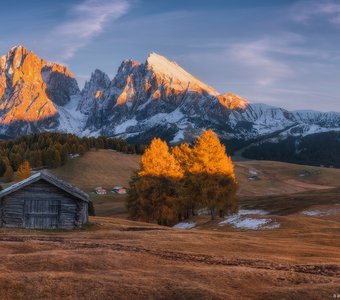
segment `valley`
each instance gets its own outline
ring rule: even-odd
[[[1,298],[6,299],[45,298],[52,294],[57,298],[70,299],[78,298],[91,299],[133,298],[220,299],[230,298],[257,299],[285,298],[296,299],[307,298],[324,299],[340,294],[340,181],[340,169],[321,167],[330,165],[328,158],[337,157],[340,114],[309,111],[288,111],[282,108],[250,103],[241,97],[230,93],[222,94],[197,79],[174,62],[152,52],[143,64],[128,59],[123,61],[114,79],[99,70],[94,71],[81,91],[71,70],[61,65],[47,62],[21,46],[12,48],[0,61],[0,136],[4,139],[40,132],[66,132],[86,136],[122,137],[132,144],[147,143],[156,136],[173,144],[193,141],[204,129],[211,128],[228,147],[229,143],[235,155],[235,170],[240,186],[238,193],[239,213],[212,220],[205,210],[171,228],[127,220],[126,195],[111,192],[114,186],[128,187],[131,176],[139,167],[140,156],[102,149],[89,151],[79,156],[76,148],[65,165],[51,170],[53,174],[87,192],[92,199],[96,214],[85,229],[70,231],[57,231],[0,229],[0,257],[2,261],[0,276]],[[258,159],[268,147],[269,156],[263,158],[300,162],[307,165],[245,159],[239,150],[243,147]],[[102,196],[94,191],[100,186],[108,192]],[[45,155],[50,142],[46,140]],[[292,141],[289,147],[281,147]],[[330,145],[325,149],[322,144]]]
[[[0,300],[154,300],[340,300],[340,105],[339,90],[340,68],[340,0],[222,1],[89,0],[27,1],[3,1],[1,6],[0,83]]]
[[[40,299],[52,293],[57,298],[72,299],[79,296],[85,299],[143,298],[210,299],[241,298],[245,299],[300,298],[326,299],[340,292],[340,220],[340,185],[338,181],[340,170],[266,161],[248,161],[236,162],[236,171],[241,187],[238,195],[241,209],[238,217],[232,216],[233,222],[221,219],[211,221],[209,215],[201,214],[188,221],[195,224],[192,229],[178,229],[127,220],[125,205],[126,195],[111,194],[97,195],[93,193],[93,188],[99,185],[109,189],[116,184],[127,186],[131,175],[138,167],[140,157],[107,150],[93,150],[70,160],[62,167],[50,171],[54,174],[84,189],[92,198],[98,216],[90,217],[90,224],[81,230],[69,231],[54,231],[7,229],[0,229],[0,256],[3,262],[1,266],[0,287],[4,299],[10,298],[23,299],[29,297]]]

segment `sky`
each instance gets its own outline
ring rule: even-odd
[[[35,0],[15,0],[1,4],[0,55],[6,54],[14,45],[22,45],[46,60],[66,64],[82,86],[96,68],[103,70],[113,79],[121,62],[128,58],[144,62],[150,52],[155,52],[175,61],[184,68],[204,82],[214,87],[221,93],[231,92],[239,95],[254,103],[264,103],[292,110],[307,109],[326,111],[340,111],[340,0],[207,0],[61,0],[57,1]]]

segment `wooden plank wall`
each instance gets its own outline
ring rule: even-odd
[[[0,225],[4,227],[44,228],[48,229],[59,228],[69,229],[79,227],[88,221],[88,204],[82,200],[78,199],[55,186],[43,180],[40,180],[24,188],[6,196],[1,201],[1,207],[0,211],[1,217]]]

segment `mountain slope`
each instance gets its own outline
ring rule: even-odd
[[[103,71],[95,70],[81,92],[74,77],[67,67],[58,64],[48,63],[19,45],[11,49],[8,54],[0,58],[0,134],[10,136],[42,131],[58,131],[75,133],[79,135],[95,135],[120,136],[136,143],[140,142],[145,143],[157,136],[171,142],[191,141],[206,128],[211,128],[225,141],[237,141],[243,144],[270,138],[276,142],[291,136],[305,136],[311,134],[340,130],[340,113],[325,113],[309,111],[290,112],[282,108],[259,104],[251,104],[241,97],[231,93],[220,94],[213,88],[200,81],[174,62],[155,53],[151,53],[143,64],[129,59],[122,62],[115,77],[111,80]]]
[[[155,53],[151,53],[144,64],[129,60],[124,61],[119,68],[117,74],[109,84],[107,74],[97,71],[93,74],[90,81],[86,83],[83,93],[86,94],[86,99],[79,108],[82,112],[89,112],[86,128],[91,132],[114,136],[119,135],[133,142],[143,142],[148,141],[154,136],[158,136],[175,143],[185,140],[190,141],[205,128],[212,128],[225,140],[231,139],[250,140],[277,132],[280,136],[291,135],[300,135],[340,129],[340,113],[290,112],[284,109],[261,104],[251,104],[246,100],[234,94],[219,94],[216,90],[200,81],[175,63]],[[98,83],[98,76],[104,78],[105,85]]]
[[[0,58],[0,125],[1,127],[0,132],[11,136],[29,133],[39,131],[50,130],[58,127],[59,122],[58,105],[62,106],[66,104],[70,101],[72,95],[79,93],[79,89],[75,78],[67,68],[61,65],[46,62],[35,55],[32,51],[28,52],[24,47],[19,46],[11,49],[8,54]]]
[[[168,140],[178,141],[188,135],[189,139],[198,134],[203,128],[216,124],[218,126],[223,124],[228,131],[227,121],[230,115],[243,109],[249,104],[246,100],[231,94],[219,95],[217,91],[198,80],[176,64],[159,55],[152,52],[144,64],[128,60],[124,61],[120,66],[117,74],[106,90],[102,92],[102,86],[98,84],[96,79],[97,73],[92,74],[91,80],[85,86],[85,92],[87,96],[86,106],[79,106],[80,111],[90,111],[87,126],[92,131],[100,130],[105,135],[122,135],[126,138],[137,140],[144,140],[156,135],[160,135]],[[88,96],[88,91],[92,91],[92,100]],[[100,99],[96,96],[100,93]]]

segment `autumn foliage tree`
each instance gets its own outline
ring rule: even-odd
[[[186,175],[182,195],[187,198],[189,197],[194,198],[192,205],[192,214],[198,208],[209,208],[211,213],[211,217],[214,218],[217,212],[222,216],[227,213],[232,212],[237,210],[236,193],[238,186],[234,171],[234,166],[230,157],[227,156],[225,146],[221,144],[218,138],[211,129],[203,133],[196,141],[188,156],[188,147],[179,147],[179,151],[183,152],[188,159],[187,163],[183,166]]]
[[[237,210],[236,193],[238,186],[232,161],[226,154],[225,146],[221,144],[218,137],[209,129],[203,133],[196,141],[193,147],[185,144],[169,149],[166,143],[158,139],[154,139],[142,157],[140,170],[136,173],[131,181],[127,206],[130,215],[133,219],[151,222],[156,221],[160,224],[169,225],[195,214],[200,209],[209,208],[213,219],[218,212],[221,216]]]
[[[177,187],[178,183],[183,176],[183,172],[179,164],[170,152],[167,144],[159,139],[154,139],[150,146],[142,157],[141,162],[140,169],[133,178],[130,184],[130,191],[127,205],[131,218],[151,222],[156,221],[160,224],[165,225],[170,225],[177,217],[176,212],[177,198],[178,200]]]
[[[29,161],[25,160],[19,167],[17,173],[17,179],[16,177],[17,182],[21,181],[31,176],[31,168],[29,162]]]

